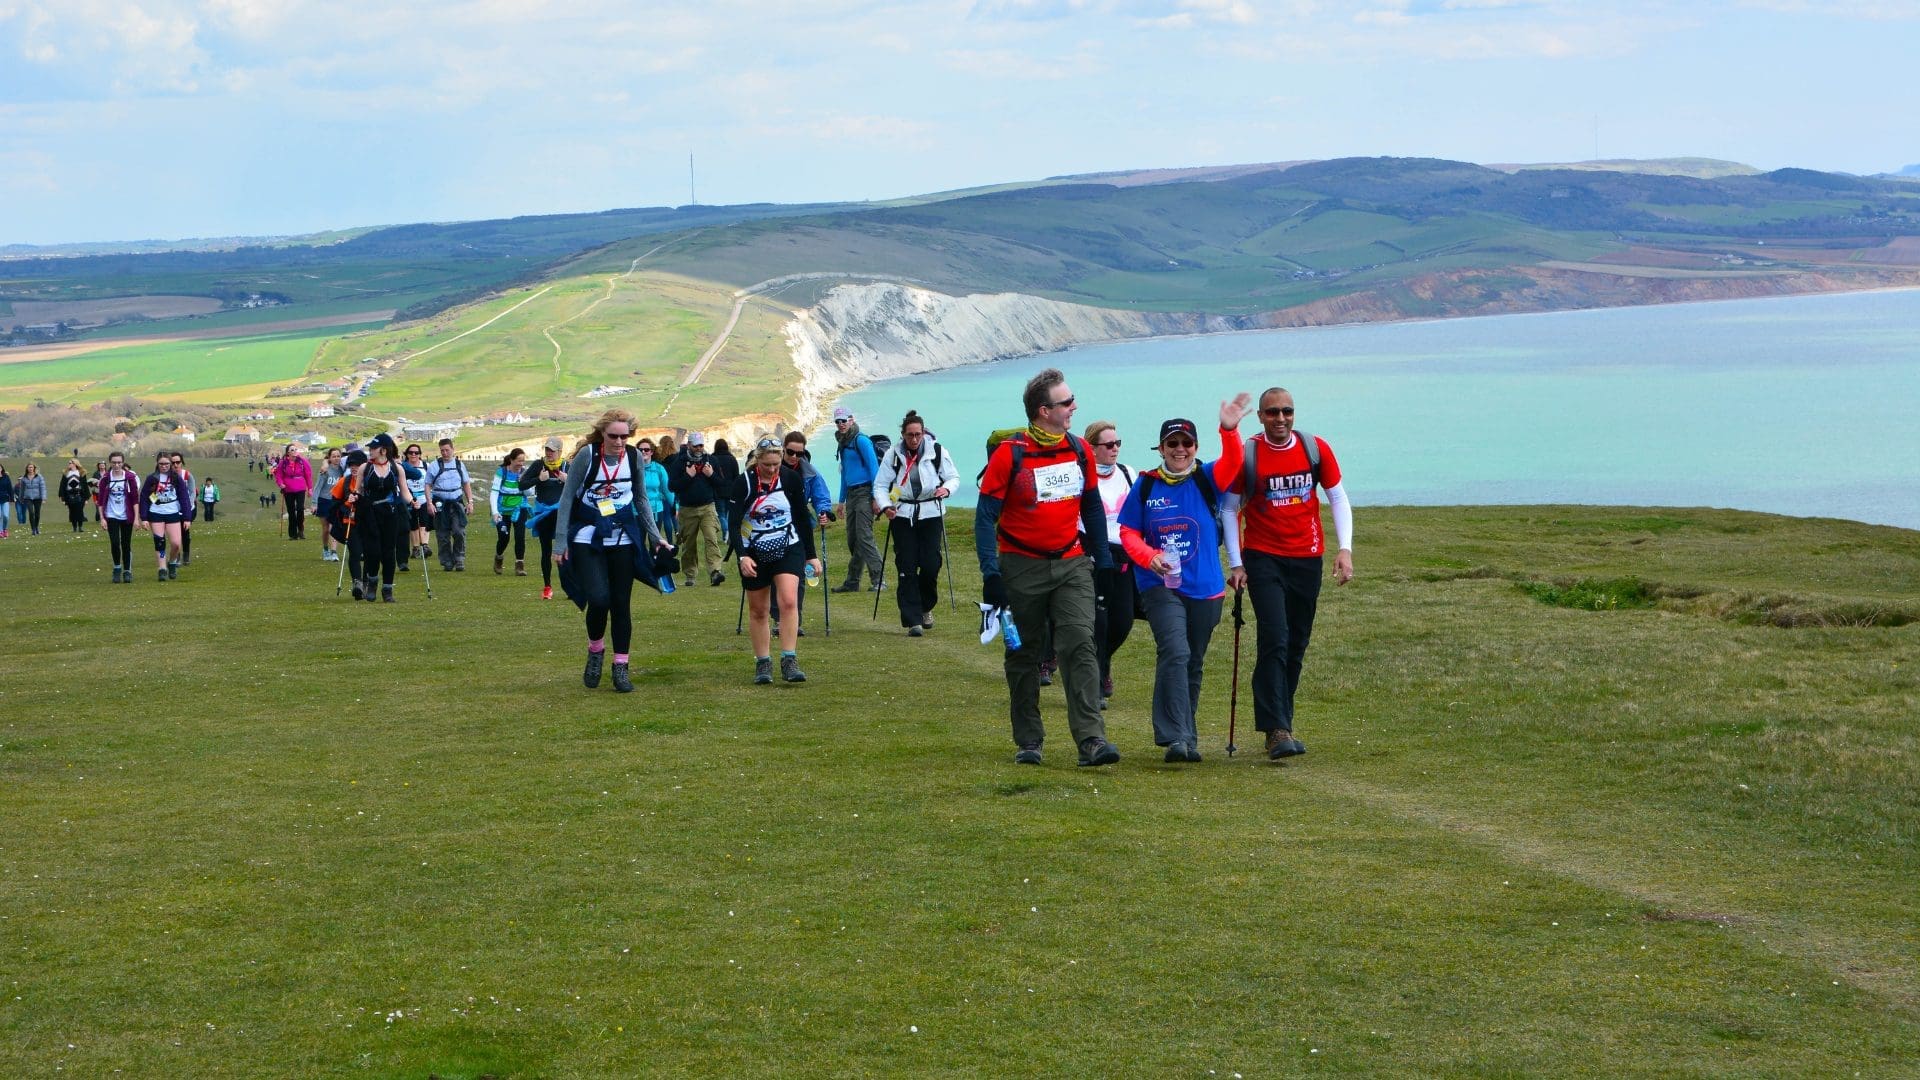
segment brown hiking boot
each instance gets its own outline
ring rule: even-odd
[[[496,556],[493,562],[493,572],[497,575],[503,574],[503,557]]]
[[[514,566],[514,572],[515,576],[527,576],[527,573],[524,560],[516,559]]]

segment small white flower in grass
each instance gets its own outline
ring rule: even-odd
[[[918,1033],[919,1029],[914,1025],[910,1025],[909,1029],[910,1033]]]

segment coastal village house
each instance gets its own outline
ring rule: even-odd
[[[335,410],[332,404],[325,402],[314,402],[309,405],[307,411],[308,418],[326,418],[335,416]]]
[[[228,429],[223,439],[226,443],[236,445],[258,443],[261,437],[259,430],[251,425],[236,425]]]
[[[176,437],[186,442],[191,443],[196,441],[196,432],[191,428],[183,424],[176,426],[172,433]]]

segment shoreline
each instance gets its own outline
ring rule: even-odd
[[[1141,313],[1073,304],[1025,294],[1001,293],[953,297],[919,287],[887,283],[836,288],[816,307],[797,312],[785,327],[790,359],[801,375],[792,427],[812,433],[827,412],[846,395],[887,380],[978,364],[1063,353],[1088,346],[1280,331],[1326,330],[1363,325],[1430,323],[1515,316],[1548,316],[1608,310],[1920,290],[1920,271],[1896,272],[1897,281],[1853,287],[1822,287],[1764,291],[1758,295],[1688,295],[1630,303],[1601,303],[1432,315],[1387,312],[1321,321],[1295,321],[1319,308],[1350,309],[1339,297],[1251,316],[1198,316],[1173,313]],[[916,313],[946,306],[978,312],[983,301],[1000,307],[1009,299],[1040,310],[1080,314],[1109,323],[1136,323],[1138,332],[1103,335],[1067,335],[1041,348],[962,351],[929,349],[885,354],[861,339],[838,339],[808,326],[820,327],[816,313],[844,290],[877,290],[924,294],[929,299],[911,305]],[[1197,320],[1257,325],[1221,325],[1216,328],[1192,329],[1170,325],[1158,330],[1151,324]],[[1828,274],[1804,273],[1770,278],[1798,285],[1830,282]],[[906,325],[891,323],[864,328],[882,340],[899,338]],[[1728,279],[1660,279],[1664,286],[1679,280],[1695,292],[1702,281],[1715,284]],[[917,335],[922,341],[945,337],[937,325],[927,325]],[[1738,284],[1730,293],[1746,292],[1752,287]],[[1748,277],[1737,282],[1765,280]]]

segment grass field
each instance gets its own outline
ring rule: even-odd
[[[340,331],[336,328],[242,337],[133,345],[63,358],[0,365],[0,406],[28,404],[37,398],[74,403],[86,403],[129,393],[152,398],[183,397],[205,400],[209,391],[232,391],[212,395],[220,401],[243,401],[246,391],[261,392],[256,384],[281,382],[299,377],[307,368],[321,344]]]
[[[1162,766],[1148,736],[1145,628],[1122,651],[1109,731],[1127,760],[1100,770],[1074,768],[1057,689],[1042,692],[1052,739],[1042,768],[1012,766],[997,648],[978,646],[965,610],[916,642],[843,596],[828,639],[810,600],[802,687],[753,688],[730,587],[637,596],[639,694],[580,689],[578,614],[533,598],[539,580],[435,573],[428,602],[415,567],[392,607],[338,602],[316,544],[279,540],[242,474],[223,476],[231,516],[197,531],[196,561],[172,584],[107,585],[104,539],[0,541],[0,594],[9,598],[9,663],[0,666],[0,941],[0,1075],[221,1076],[1036,1075],[1903,1076],[1920,1057],[1916,632],[1920,606],[1920,536],[1900,530],[1732,513],[1548,507],[1362,510],[1358,581],[1324,596],[1298,724],[1312,752],[1284,765],[1223,753],[1232,631],[1217,633],[1202,710],[1203,764]],[[965,531],[952,538],[963,607],[978,588]],[[1256,744],[1243,694],[1238,741]]]

